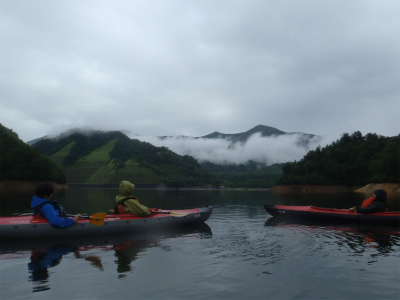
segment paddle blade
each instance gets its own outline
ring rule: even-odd
[[[156,211],[155,214],[168,214],[175,217],[183,217],[191,213],[173,212],[175,211]]]
[[[188,215],[190,213],[186,213],[172,212],[172,210],[169,214],[172,216],[177,217],[183,217]]]
[[[106,213],[97,213],[92,215],[88,217],[90,218],[89,219],[90,223],[96,226],[100,226],[103,225],[104,221],[106,217]]]

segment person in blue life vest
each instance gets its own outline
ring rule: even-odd
[[[350,212],[360,213],[363,214],[367,214],[381,212],[387,211],[387,210],[389,206],[387,202],[386,201],[387,195],[385,190],[383,189],[377,189],[372,193],[374,194],[371,198],[366,199],[362,202],[361,206],[355,206],[349,209]]]
[[[51,199],[52,198],[54,189],[50,184],[42,183],[36,187],[36,195],[32,196],[31,207],[33,210],[34,215],[47,219],[52,226],[63,228],[68,227],[75,223],[79,219],[80,215],[78,214],[73,218],[67,217],[65,212],[62,206],[57,202]]]
[[[133,192],[135,185],[128,181],[122,180],[119,186],[119,193],[115,199],[116,204],[114,210],[114,214],[132,214],[139,217],[145,217],[157,212],[160,209],[154,208],[149,208],[141,204],[137,198],[133,196]]]

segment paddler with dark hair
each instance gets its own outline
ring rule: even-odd
[[[31,207],[33,210],[34,215],[47,219],[52,226],[64,228],[68,227],[75,223],[79,219],[80,215],[78,214],[73,218],[67,217],[63,208],[59,203],[51,199],[52,198],[54,189],[50,184],[42,183],[36,187],[36,195],[33,196],[31,202]]]
[[[362,206],[354,206],[348,210],[356,213],[367,214],[372,213],[383,212],[387,210],[389,206],[386,201],[387,195],[386,196],[386,191],[383,189],[377,189],[373,192],[374,196],[364,200],[361,205]]]
[[[149,208],[141,204],[137,198],[133,196],[133,192],[136,185],[128,181],[122,180],[119,186],[119,195],[117,195],[115,201],[116,203],[114,211],[115,214],[132,214],[139,217],[144,217],[149,216],[153,213],[157,212],[159,210],[155,208]]]

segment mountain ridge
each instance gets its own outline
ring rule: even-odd
[[[272,164],[298,160],[311,149],[316,147],[322,137],[313,134],[294,132],[285,132],[273,127],[262,125],[258,125],[244,132],[230,134],[222,133],[216,131],[207,135],[198,137],[193,137],[180,135],[174,136],[142,136],[138,134],[132,134],[128,131],[116,131],[131,139],[135,139],[143,141],[159,147],[165,147],[180,155],[188,155],[194,157],[203,167],[211,165],[207,163],[209,162],[213,165],[229,165],[230,169],[234,165],[245,165],[255,170],[260,167],[264,167]],[[53,138],[67,137],[69,135],[77,133],[86,134],[95,134],[101,132],[105,133],[108,131],[102,131],[90,129],[82,129],[76,128],[63,132],[58,136]],[[39,142],[42,139],[37,139],[33,141]],[[35,145],[32,140],[31,145]],[[45,139],[50,137],[42,137]]]
[[[273,127],[271,127],[263,125],[257,125],[251,129],[244,132],[232,134],[221,133],[217,131],[202,137],[203,138],[222,138],[230,140],[235,142],[239,141],[242,142],[246,141],[249,137],[256,133],[260,133],[263,137],[267,136],[278,135],[287,134],[287,133]]]
[[[194,137],[181,135],[175,136],[157,136],[161,139],[174,138],[199,139],[224,139],[229,141],[233,143],[242,142],[240,143],[245,143],[251,136],[255,134],[260,133],[261,137],[266,137],[286,135],[290,135],[297,134],[304,135],[304,137],[310,138],[317,137],[317,135],[307,133],[297,132],[285,132],[276,128],[270,126],[262,125],[260,124],[246,131],[232,134],[227,133],[223,133],[216,131],[206,135],[198,137]]]
[[[300,134],[310,138],[318,136],[316,135],[307,133],[299,132],[285,132],[276,128],[270,126],[262,125],[258,125],[248,130],[243,132],[229,134],[231,133],[223,133],[216,131],[206,135],[197,137],[187,136],[183,135],[163,136],[155,136],[160,139],[175,138],[198,139],[224,139],[228,140],[232,142],[244,142],[248,140],[251,136],[257,133],[260,133],[262,137],[266,137],[283,135],[287,135]],[[98,130],[86,128],[73,128],[63,132],[56,136],[52,136],[46,135],[42,137],[31,140],[25,143],[31,146],[36,143],[44,139],[67,136],[75,133],[90,134],[96,132],[120,132],[129,137],[130,130]],[[133,137],[139,139],[142,135],[138,134],[134,134]]]
[[[118,183],[122,180],[130,180],[136,184],[147,185],[153,185],[159,183],[164,183],[171,187],[217,186],[217,179],[204,170],[194,158],[177,154],[164,147],[157,147],[149,143],[140,141],[136,139],[131,139],[120,131],[101,131],[96,130],[83,132],[73,131],[68,134],[63,133],[53,138],[46,138],[39,141],[31,147],[48,156],[65,170],[68,184],[103,184]]]

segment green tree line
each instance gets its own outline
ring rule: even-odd
[[[16,180],[26,180],[53,181],[59,183],[66,183],[66,177],[62,168],[55,163],[48,157],[32,148],[28,145],[21,141],[16,133],[0,124],[0,179],[3,180],[9,179]]]
[[[364,185],[369,183],[390,182],[398,183],[400,179],[400,135],[393,137],[385,137],[370,133],[364,136],[358,130],[352,134],[344,133],[341,138],[329,145],[323,148],[319,147],[316,150],[308,152],[299,162],[291,162],[284,164],[282,177],[278,180],[277,184],[323,184],[356,185]]]
[[[121,162],[122,166],[125,160],[132,159],[152,169],[158,174],[164,178],[164,182],[169,186],[176,187],[191,187],[209,185],[218,186],[218,180],[211,174],[204,170],[200,164],[192,157],[188,155],[181,156],[177,154],[165,147],[157,147],[149,143],[140,141],[135,139],[130,139],[125,136],[122,138],[118,139],[113,149],[110,153],[110,157]]]
[[[220,165],[209,162],[202,162],[201,164],[205,170],[213,174],[225,186],[235,188],[271,188],[282,175],[282,164],[276,164],[269,166],[251,161],[250,161],[245,164],[228,164]]]

